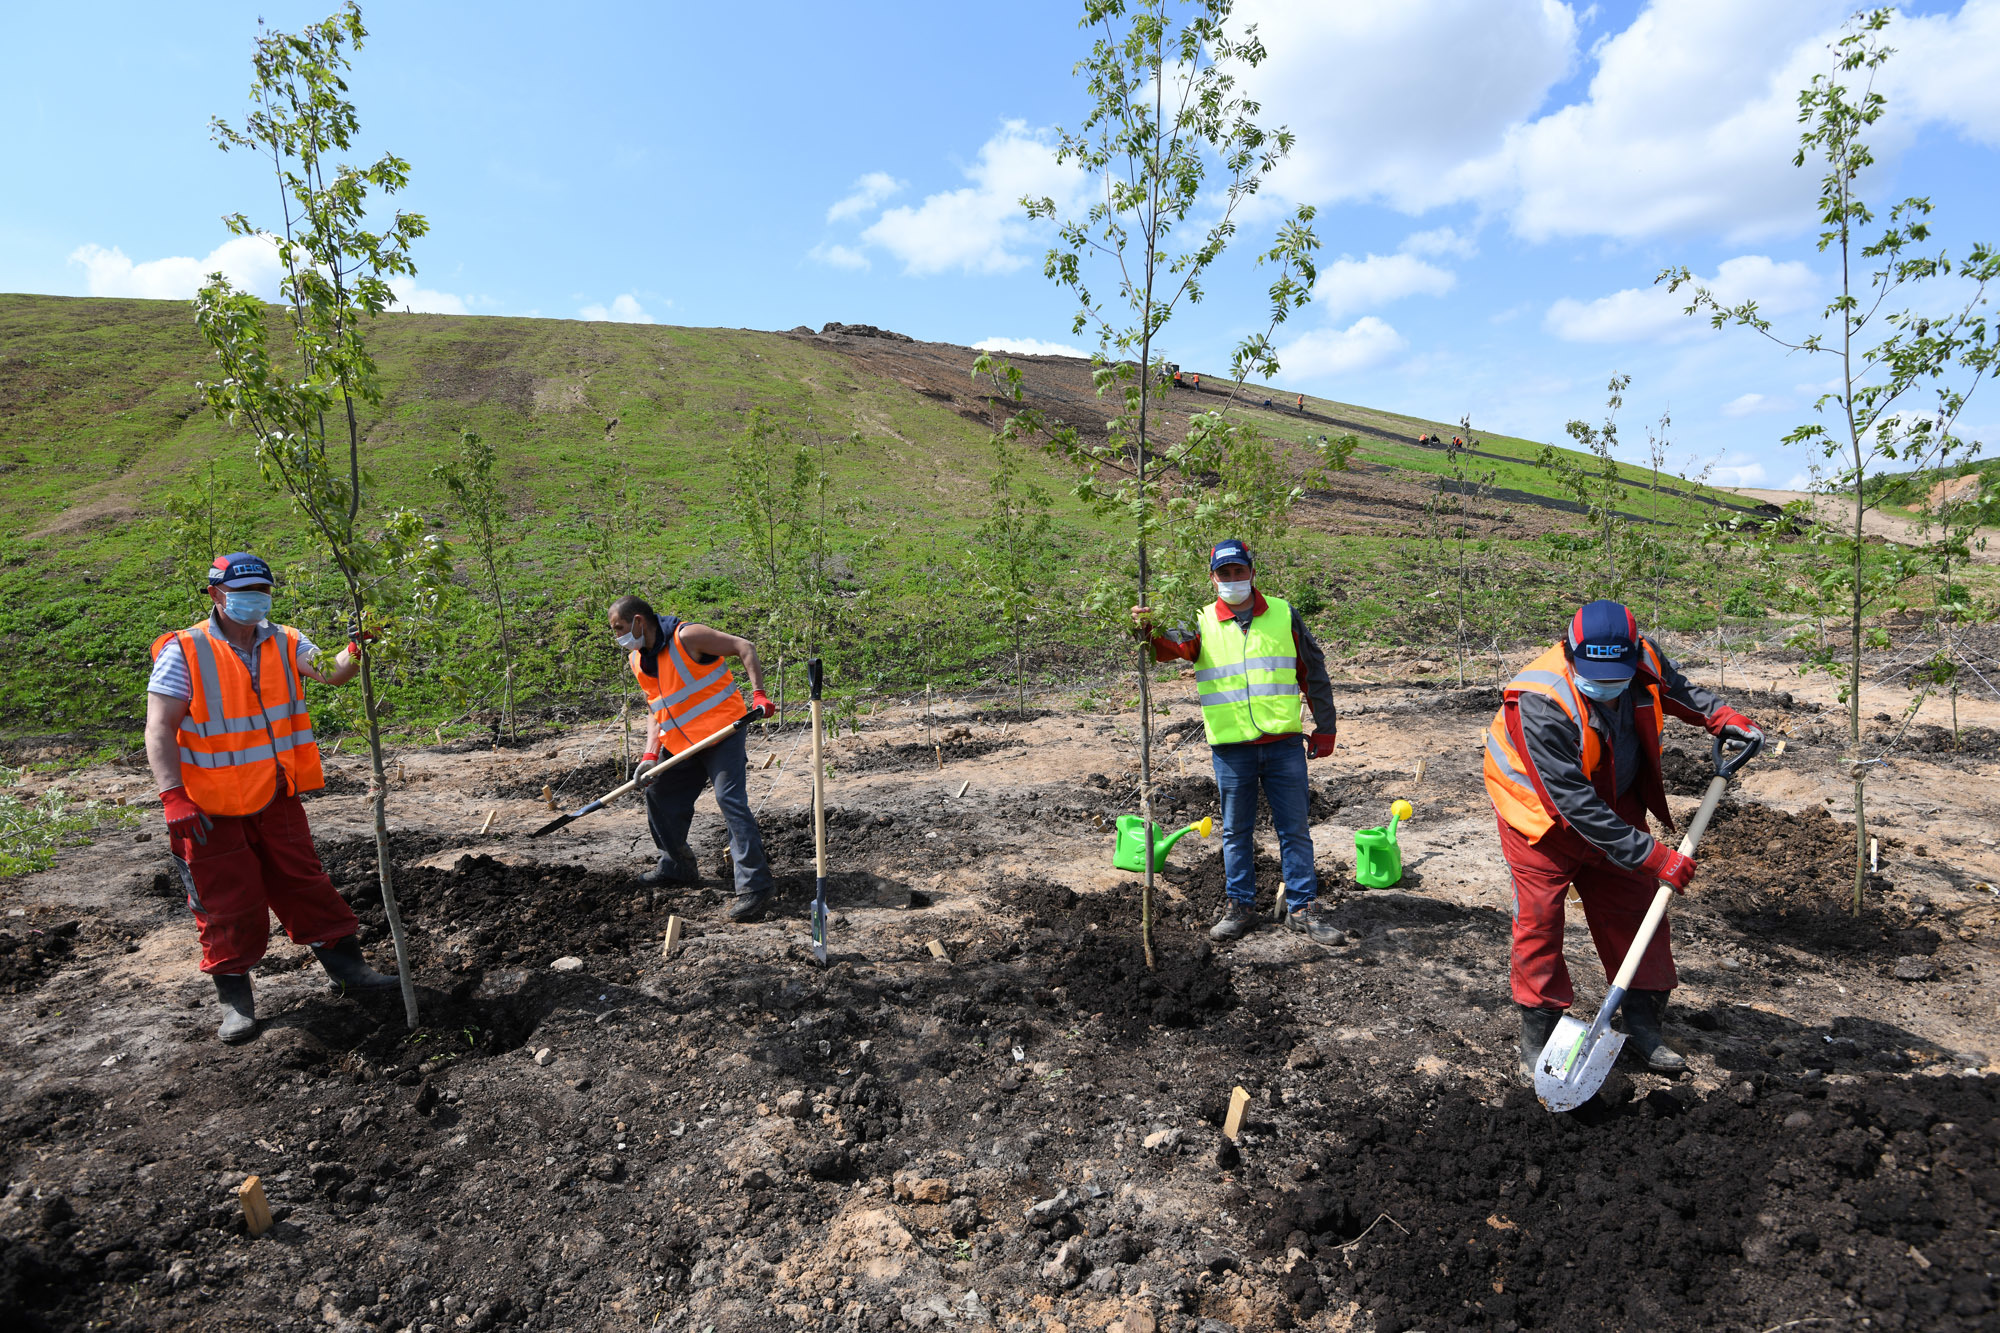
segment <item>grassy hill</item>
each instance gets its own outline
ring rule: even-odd
[[[618,686],[619,660],[601,629],[603,591],[632,589],[681,614],[750,627],[762,616],[732,499],[730,451],[760,409],[800,442],[821,442],[832,483],[843,616],[825,651],[843,690],[990,676],[1005,647],[966,570],[987,501],[992,429],[1005,413],[970,380],[970,350],[884,338],[496,318],[387,315],[370,334],[388,395],[365,425],[368,464],[383,504],[416,508],[449,537],[457,526],[431,473],[471,428],[498,447],[509,508],[506,538],[525,631],[521,691],[541,708],[593,707]],[[193,387],[211,367],[185,303],[0,296],[0,584],[0,729],[15,734],[136,727],[151,638],[198,615],[208,548],[255,547],[287,570],[277,616],[335,642],[342,634],[317,552],[284,497],[258,478],[247,437],[213,420]],[[1273,437],[1299,445],[1347,429],[1364,436],[1354,467],[1302,501],[1283,558],[1289,594],[1310,607],[1337,645],[1375,638],[1422,640],[1437,619],[1403,607],[1436,551],[1435,480],[1444,458],[1413,439],[1449,426],[1311,398],[1301,414],[1290,397],[1257,389],[1239,410]],[[1481,436],[1499,494],[1469,516],[1510,608],[1531,632],[1559,611],[1576,542],[1558,531],[1573,524],[1530,441]],[[1043,672],[1100,664],[1119,642],[1068,605],[1122,550],[1122,539],[1068,495],[1073,479],[1054,461],[1031,453],[1025,470],[1052,495],[1063,561],[1049,572],[1050,606],[1035,630],[1035,660]],[[497,673],[491,612],[469,581],[443,615],[437,644],[400,673],[393,691],[404,722],[436,725],[489,702]],[[1080,361],[1022,357],[1030,399],[1082,425],[1103,420]],[[1189,410],[1220,405],[1204,392],[1162,413],[1167,439]],[[589,553],[612,562],[610,575],[592,573]]]

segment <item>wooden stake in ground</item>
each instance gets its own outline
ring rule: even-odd
[[[1229,1106],[1222,1133],[1233,1142],[1239,1138],[1245,1112],[1250,1101],[1250,1094],[1240,1085],[1232,1089]]]
[[[949,955],[939,940],[932,939],[927,942],[927,948],[933,957],[940,961],[949,962]]]
[[[670,915],[667,925],[663,949],[663,957],[671,958],[676,947],[681,941],[684,930],[684,921],[677,915]]]
[[[549,785],[545,784],[542,794],[542,800],[550,811],[555,811],[557,807],[554,797],[553,789]]]
[[[479,829],[479,835],[483,837],[489,833],[497,817],[498,812],[496,808],[487,813]]]
[[[969,789],[970,784],[970,780],[966,779],[961,785],[955,795],[958,798],[963,798]]]
[[[248,1233],[253,1237],[260,1236],[273,1225],[272,1215],[258,1175],[250,1175],[237,1190]]]

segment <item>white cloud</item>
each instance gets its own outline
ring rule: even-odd
[[[905,188],[904,184],[886,172],[870,172],[857,179],[850,193],[834,203],[827,211],[826,219],[829,223],[860,215],[873,209]]]
[[[1082,358],[1089,358],[1090,352],[1072,345],[1029,338],[992,337],[972,344],[975,349],[1027,355],[1060,356]]]
[[[1754,461],[1717,465],[1711,469],[1708,479],[1710,484],[1727,487],[1758,487],[1763,485],[1767,476],[1766,470],[1762,464]]]
[[[1293,0],[1241,0],[1234,12],[1238,25],[1256,24],[1269,56],[1242,81],[1270,124],[1286,124],[1299,135],[1296,151],[1274,175],[1271,188],[1286,198],[1326,203],[1347,199],[1380,199],[1411,213],[1464,196],[1452,173],[1463,163],[1499,150],[1507,127],[1531,116],[1574,61],[1577,21],[1569,5],[1553,0],[1400,0],[1394,4],[1303,4]]]
[[[1405,253],[1436,257],[1448,255],[1463,259],[1475,258],[1478,252],[1477,245],[1472,237],[1461,234],[1451,227],[1447,226],[1411,234],[1398,248]]]
[[[1551,305],[1543,321],[1547,332],[1568,341],[1596,343],[1685,340],[1710,330],[1707,318],[1683,314],[1692,296],[1687,287],[1674,294],[1664,285],[1625,289],[1587,303],[1566,297]],[[1819,283],[1808,265],[1795,261],[1775,262],[1762,255],[1747,255],[1722,262],[1713,278],[1699,279],[1726,306],[1756,300],[1765,313],[1774,314],[1796,310],[1809,303]]]
[[[639,324],[651,324],[656,322],[653,316],[645,311],[635,296],[629,293],[619,295],[607,306],[600,304],[586,305],[578,311],[578,318],[587,321],[604,321]]]
[[[1778,409],[1783,405],[1775,401],[1767,395],[1754,392],[1747,392],[1724,404],[1720,410],[1725,417],[1737,418]]]
[[[84,266],[88,295],[100,297],[130,297],[152,299],[191,299],[212,272],[222,271],[236,287],[275,300],[282,273],[272,238],[260,236],[232,237],[202,259],[171,257],[135,263],[117,247],[107,248],[93,244],[83,245],[70,254],[69,261]]]
[[[1455,286],[1456,275],[1407,253],[1384,256],[1370,254],[1360,262],[1346,256],[1320,268],[1315,291],[1315,304],[1331,319],[1374,308],[1413,294],[1443,295]]]
[[[1329,329],[1311,331],[1278,349],[1285,383],[1358,372],[1379,366],[1392,359],[1407,347],[1407,340],[1385,321],[1371,315],[1361,318],[1345,330]]]
[[[849,270],[867,270],[872,266],[864,253],[847,245],[822,243],[813,247],[808,253],[808,258],[830,267]]]
[[[977,161],[963,172],[973,184],[957,190],[927,196],[920,205],[888,209],[861,234],[866,242],[883,247],[901,261],[907,274],[923,277],[952,269],[987,274],[1015,271],[1029,261],[1016,250],[1036,233],[1018,202],[1024,196],[1050,196],[1071,212],[1082,192],[1085,177],[1073,167],[1057,165],[1048,135],[1030,130],[1023,121],[1010,121],[980,149]]]
[[[452,294],[419,288],[414,288],[398,292],[395,309],[416,313],[432,313],[454,315],[465,315],[469,313],[465,299]]]

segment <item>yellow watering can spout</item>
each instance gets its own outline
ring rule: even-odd
[[[1213,817],[1205,817],[1192,826],[1199,836],[1204,840],[1210,836],[1213,826]]]

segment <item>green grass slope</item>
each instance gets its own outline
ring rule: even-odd
[[[929,673],[975,677],[1006,648],[965,569],[992,470],[989,425],[950,400],[969,380],[941,392],[824,341],[757,331],[394,314],[370,331],[387,396],[364,423],[367,462],[382,504],[415,508],[452,539],[458,526],[430,472],[471,428],[497,446],[510,511],[506,532],[521,643],[520,693],[543,705],[605,697],[622,668],[600,625],[602,585],[584,555],[594,542],[614,554],[619,583],[683,614],[742,626],[757,610],[731,499],[729,450],[760,408],[802,439],[823,438],[840,512],[835,540],[846,608],[835,647],[844,687],[910,683]],[[212,367],[186,303],[0,295],[0,653],[0,731],[16,734],[136,727],[151,639],[200,615],[205,541],[174,515],[215,478],[218,549],[257,548],[287,570],[277,616],[333,643],[344,634],[323,559],[284,497],[258,478],[248,437],[213,420],[193,387]],[[440,645],[399,672],[394,692],[404,721],[443,722],[495,697],[494,627],[481,590],[467,583],[445,610]],[[1115,560],[1121,539],[1069,497],[1070,478],[1052,461],[1031,453],[1026,468],[1051,495],[1063,554],[1035,640],[1043,664],[1116,651],[1116,643],[1063,603]],[[1320,526],[1301,528],[1299,557],[1326,586],[1329,614],[1396,634],[1393,618],[1356,613],[1374,578],[1406,581],[1412,557],[1384,539]],[[1360,456],[1367,470],[1418,495],[1441,456],[1406,443],[1424,424],[1339,403],[1314,408],[1379,424]],[[1497,484],[1553,496],[1551,479],[1527,463],[1540,445],[1485,435],[1482,446],[1511,458]],[[1260,407],[1248,414],[1273,435],[1302,441],[1328,432],[1322,422]],[[613,492],[625,495],[610,539],[602,535]],[[345,703],[329,700],[321,721],[335,730]]]

